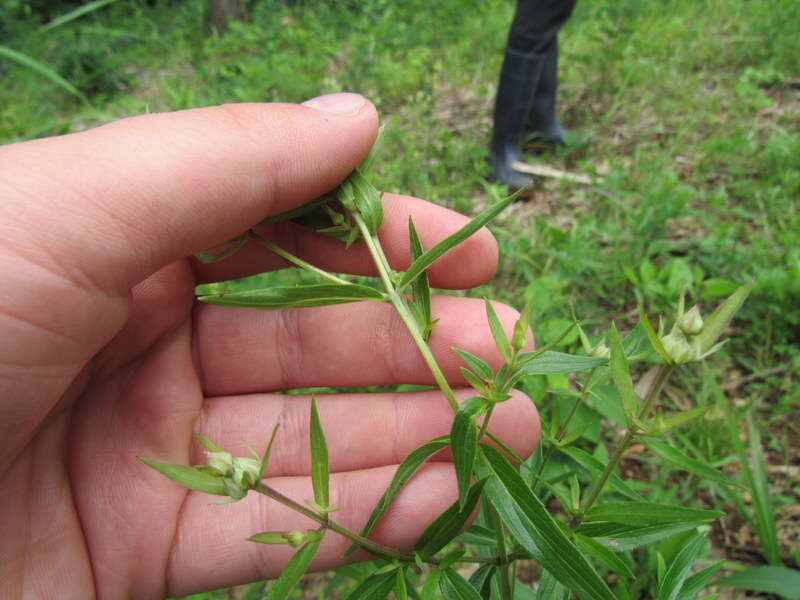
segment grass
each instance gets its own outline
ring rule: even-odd
[[[765,512],[763,490],[737,496],[631,451],[624,462],[635,485],[662,501],[722,509],[732,516],[713,531],[713,555],[737,563],[757,564],[777,560],[797,568],[800,557],[796,508],[799,502],[800,368],[800,145],[800,4],[791,0],[740,2],[733,0],[597,0],[580,3],[561,36],[560,114],[566,126],[591,136],[596,143],[584,153],[529,158],[551,166],[603,177],[594,188],[542,179],[531,202],[514,206],[496,228],[503,260],[496,279],[470,294],[496,297],[516,305],[533,300],[536,333],[543,343],[556,336],[574,309],[590,333],[613,319],[623,328],[633,320],[637,301],[650,312],[669,311],[683,288],[696,300],[713,305],[739,282],[754,279],[756,288],[735,323],[732,342],[698,373],[688,372],[668,390],[677,408],[713,404],[707,418],[673,436],[675,446],[765,488],[775,511]],[[89,98],[88,106],[52,77],[0,56],[0,141],[9,142],[78,130],[132,114],[239,101],[296,101],[346,88],[368,95],[391,123],[379,169],[384,190],[411,193],[473,214],[501,189],[483,184],[493,99],[512,3],[498,0],[319,2],[251,1],[251,20],[222,37],[210,36],[204,27],[204,2],[114,2],[43,34],[38,28],[59,14],[43,15],[33,4],[0,0],[0,33],[5,47],[36,60]],[[577,416],[588,442],[610,440],[616,431],[612,416],[599,396]],[[571,400],[548,392],[571,385],[564,377],[530,379],[525,386],[548,418]],[[732,432],[746,432],[749,413],[762,442],[763,460]],[[651,580],[656,575],[655,554],[640,557]],[[668,563],[681,543],[678,538],[660,550]],[[62,3],[64,14],[80,3]],[[348,581],[346,573],[331,581]]]

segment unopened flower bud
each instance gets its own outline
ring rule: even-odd
[[[689,362],[695,359],[695,352],[683,333],[680,329],[675,328],[670,334],[661,338],[664,349],[675,364],[679,364]]]
[[[242,485],[249,487],[258,482],[261,466],[260,460],[246,457],[240,457],[233,460],[233,478],[236,483]]]
[[[229,473],[233,470],[234,458],[230,453],[223,451],[210,451],[206,453],[207,455],[207,463],[210,468],[224,475]]]
[[[677,320],[677,325],[685,334],[690,336],[699,334],[702,331],[704,323],[697,305],[694,305],[689,311],[682,315]]]
[[[306,534],[297,530],[293,530],[284,534],[285,538],[291,547],[297,547],[304,543],[307,539]]]
[[[596,358],[600,358],[609,359],[611,353],[610,348],[603,342],[601,342],[589,350],[588,354]]]

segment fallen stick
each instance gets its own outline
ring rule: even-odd
[[[541,177],[547,177],[566,180],[584,184],[590,184],[595,183],[593,179],[587,175],[578,173],[573,173],[566,171],[549,167],[545,165],[533,165],[516,160],[513,164],[513,169],[520,172]]]

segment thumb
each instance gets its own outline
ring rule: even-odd
[[[375,107],[357,94],[334,94],[309,100],[303,105],[281,104],[241,104],[142,116],[123,120],[84,133],[17,144],[0,149],[0,212],[9,245],[35,257],[34,262],[90,285],[118,294],[168,263],[231,238],[267,216],[288,210],[334,188],[366,155],[378,132]]]

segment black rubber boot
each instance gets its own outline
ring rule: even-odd
[[[544,54],[543,66],[527,120],[526,126],[528,137],[532,138],[533,143],[540,142],[552,146],[565,146],[566,133],[556,118],[556,99],[558,83],[558,46],[557,37],[554,37]]]
[[[531,107],[546,55],[523,53],[506,47],[496,100],[494,115],[494,128],[491,143],[491,178],[514,189],[519,189],[531,183],[531,177],[513,169],[513,164],[519,157],[520,146],[525,136],[525,126]]]

